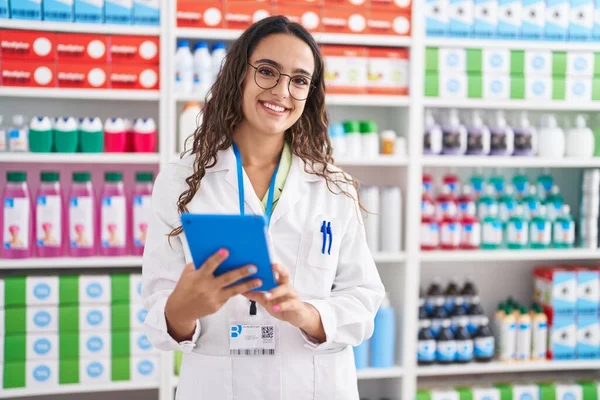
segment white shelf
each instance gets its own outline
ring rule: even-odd
[[[519,168],[523,167],[536,168],[544,168],[548,167],[555,168],[585,168],[600,167],[600,157],[596,157],[587,159],[575,158],[551,159],[538,157],[516,156],[511,157],[501,156],[471,156],[467,155],[461,156],[443,156],[424,155],[422,158],[422,165],[426,167],[455,167],[488,168],[498,167],[507,168]]]
[[[142,257],[134,256],[122,256],[120,257],[76,257],[44,258],[14,259],[4,259],[0,260],[0,270],[15,269],[48,269],[52,270],[62,268],[117,268],[121,267],[126,268],[137,267],[141,267],[142,263]]]
[[[155,90],[123,90],[101,89],[79,89],[57,88],[39,88],[17,87],[0,87],[0,97],[40,98],[55,99],[70,99],[93,100],[112,100],[135,101],[159,101],[159,91]]]
[[[406,261],[406,254],[403,252],[394,253],[396,252],[380,252],[372,254],[376,263],[401,263]]]
[[[159,164],[160,157],[158,153],[32,153],[4,152],[0,154],[0,163],[45,163],[75,164],[79,163],[84,164]]]
[[[479,109],[519,110],[544,111],[600,111],[600,101],[581,102],[567,101],[561,101],[513,100],[466,99],[429,98],[425,98],[423,103],[424,107],[435,108]]]
[[[359,380],[380,379],[393,378],[397,378],[402,377],[404,373],[403,368],[399,367],[393,367],[389,368],[370,368],[357,370],[357,377]]]
[[[0,398],[11,398],[35,396],[42,396],[68,394],[79,393],[110,392],[144,390],[153,390],[158,389],[158,382],[110,382],[103,385],[83,384],[73,384],[61,385],[57,387],[29,388],[5,389],[0,389]]]
[[[557,261],[580,260],[595,260],[600,259],[600,250],[578,249],[552,249],[532,250],[528,249],[520,250],[514,250],[501,249],[497,250],[451,251],[420,251],[420,258],[422,262],[487,262],[510,261]]]
[[[443,366],[439,365],[418,367],[417,375],[421,377],[463,375],[515,373],[528,372],[560,371],[575,370],[596,370],[600,369],[600,360],[551,361],[512,362],[501,362],[495,361],[488,363],[473,363],[466,365],[455,365]]]
[[[126,35],[139,35],[156,36],[160,35],[160,26],[127,25],[105,24],[89,24],[75,23],[40,21],[15,20],[7,19],[0,19],[0,29],[6,29],[29,30],[55,32],[69,32],[76,33],[99,34]]]
[[[542,50],[559,51],[585,51],[596,52],[600,46],[600,42],[570,42],[546,41],[542,40],[538,41],[516,40],[477,39],[469,38],[425,38],[425,47],[448,47],[492,49],[498,48],[502,49],[521,50],[534,50],[538,51]]]
[[[363,158],[354,160],[352,159],[344,159],[342,158],[334,160],[336,165],[342,167],[399,167],[408,165],[408,159],[404,157],[390,156],[380,156],[372,158]]]

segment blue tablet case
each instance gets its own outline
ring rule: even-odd
[[[262,286],[251,291],[267,291],[279,285],[275,282],[267,244],[264,217],[255,215],[216,215],[183,213],[181,217],[182,225],[192,257],[194,264],[197,269],[212,255],[222,248],[229,250],[229,257],[215,270],[215,277],[229,271],[250,264],[257,266],[257,273],[241,280],[235,284],[258,278],[262,280]]]

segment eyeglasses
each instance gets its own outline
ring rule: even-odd
[[[256,84],[261,88],[266,90],[274,88],[279,82],[282,76],[286,76],[289,78],[288,83],[288,89],[290,96],[296,100],[301,101],[306,100],[314,87],[310,78],[304,75],[298,75],[292,76],[282,73],[275,67],[269,64],[260,64],[256,67],[248,62],[246,63],[255,69],[254,78]]]

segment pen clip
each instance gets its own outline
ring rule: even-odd
[[[333,239],[331,226],[331,222],[328,222],[327,225],[327,234],[329,235],[329,239],[328,254],[329,255],[331,254],[331,250],[332,244]]]
[[[324,219],[320,230],[322,234],[322,254],[325,254],[326,239],[327,231],[326,221]]]

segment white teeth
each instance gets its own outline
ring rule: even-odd
[[[273,110],[277,112],[284,112],[285,110],[285,108],[280,106],[278,106],[268,103],[264,102],[266,103],[262,103],[265,107]]]

